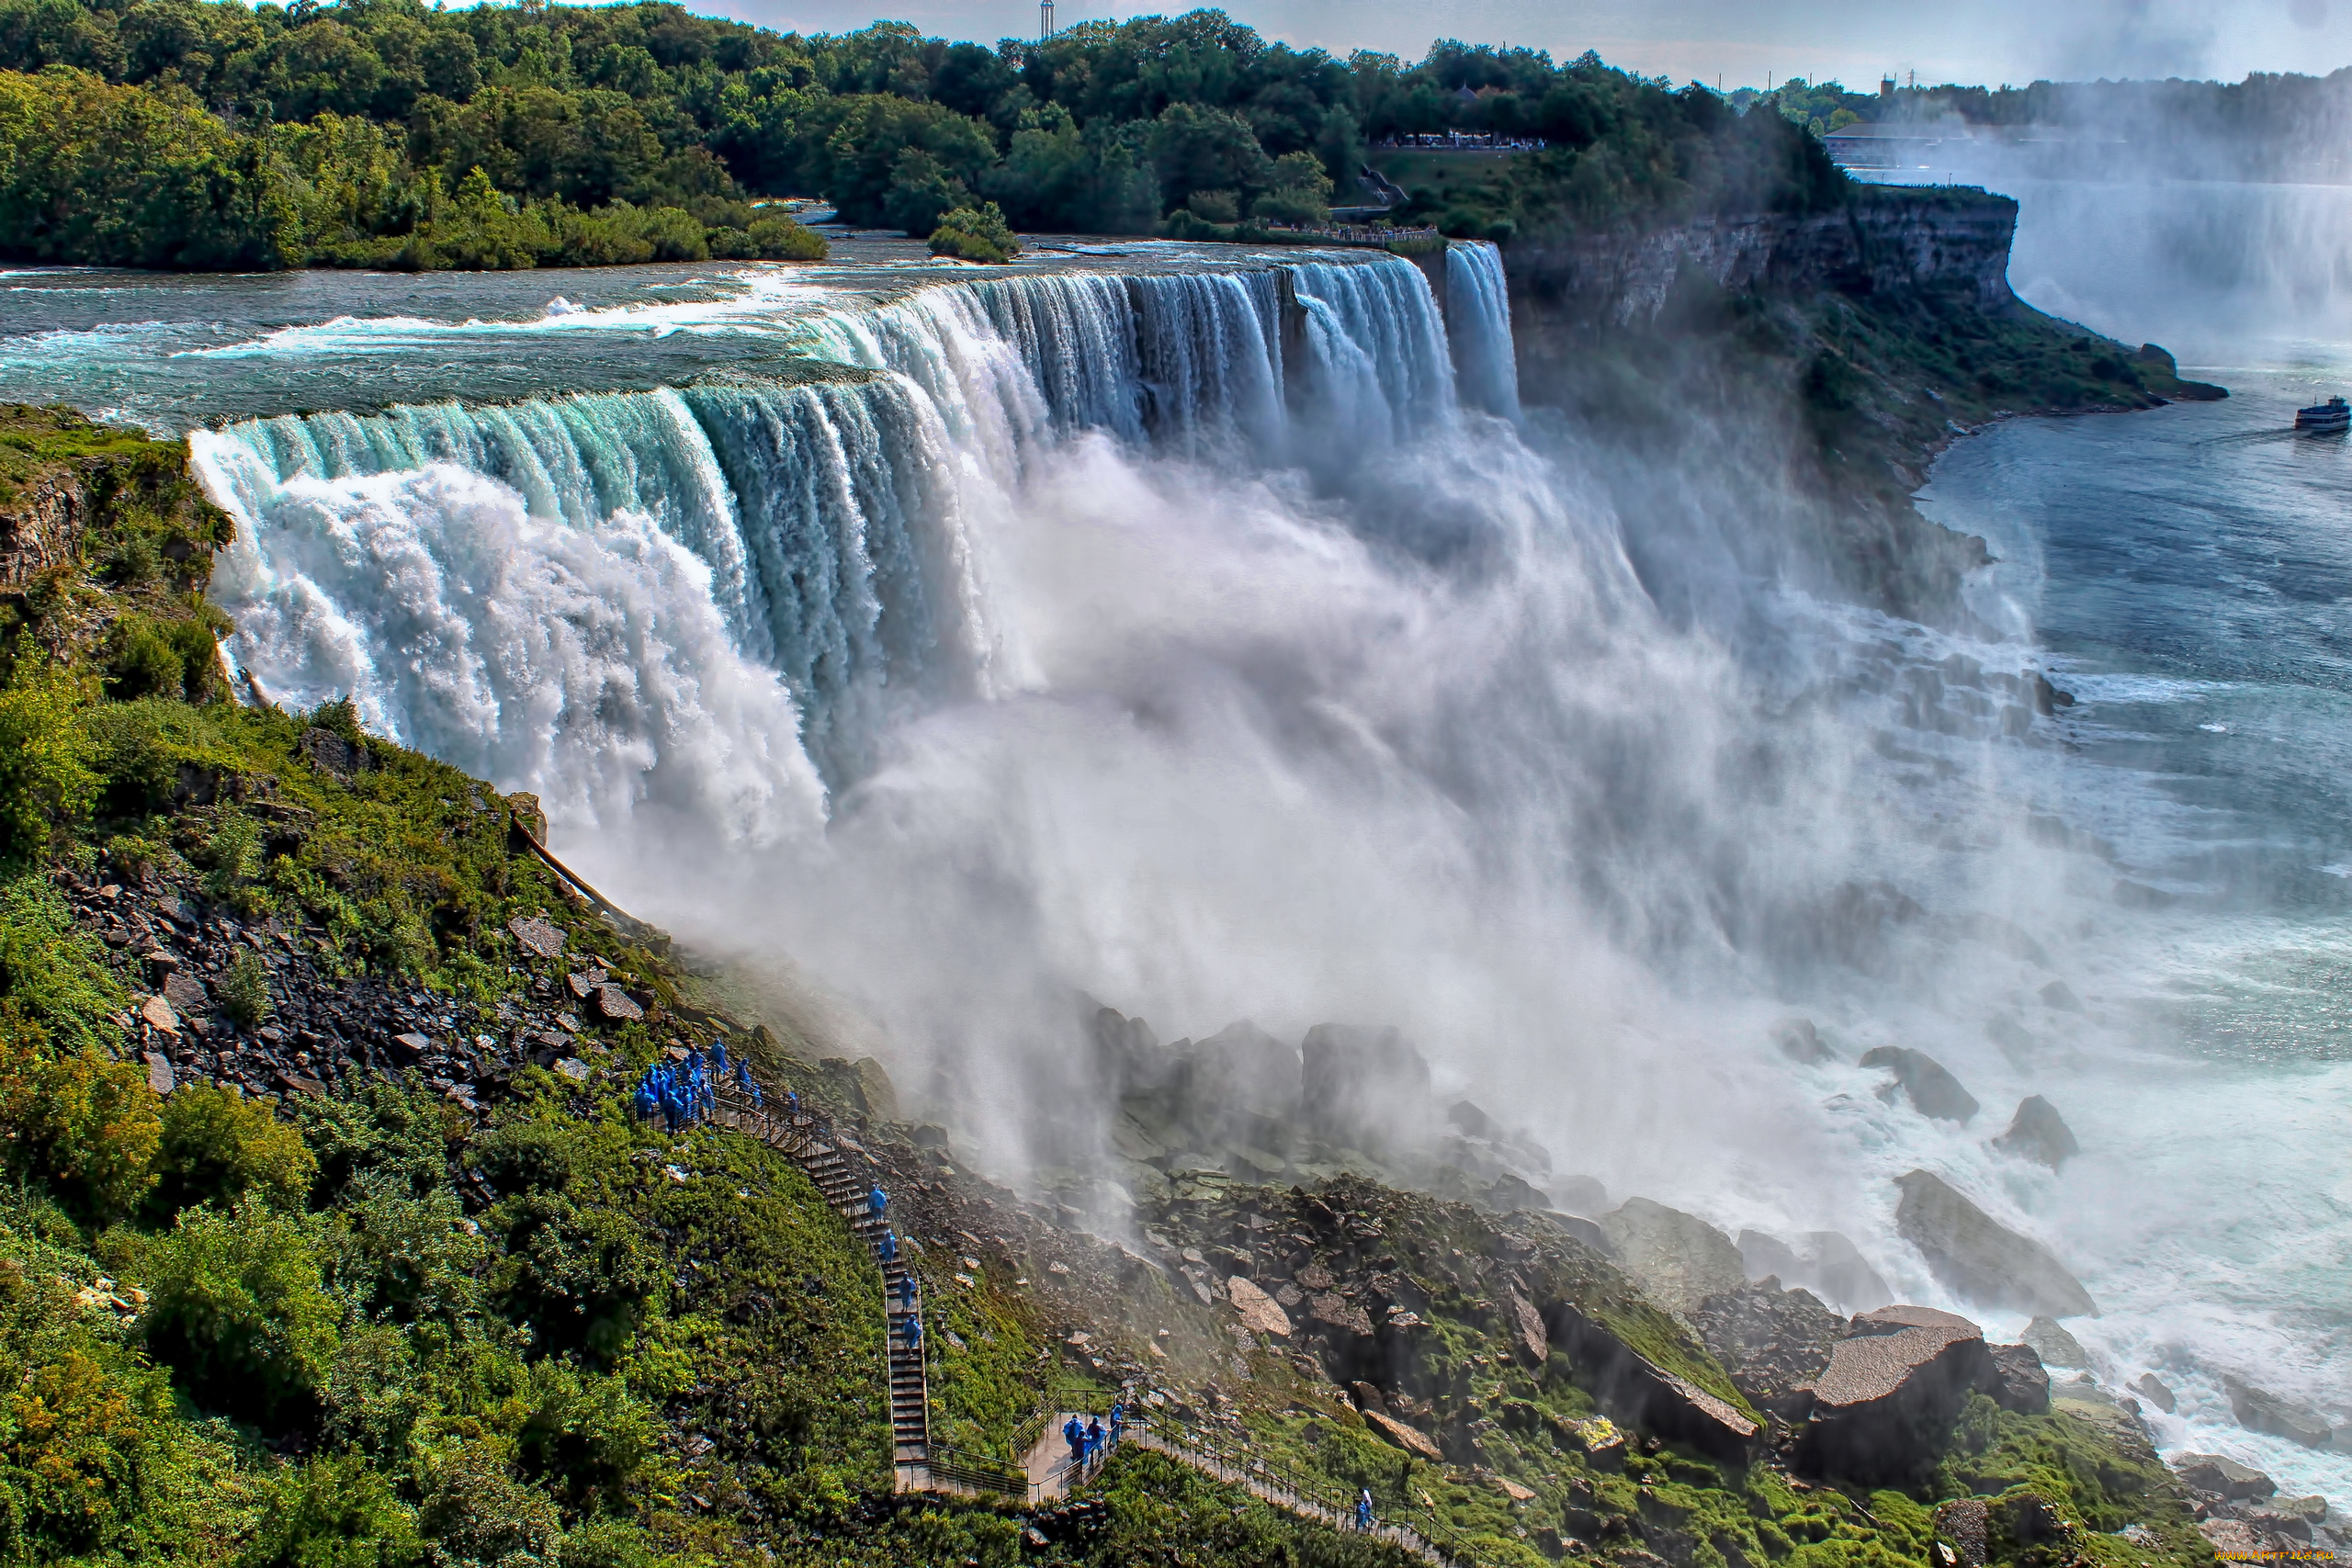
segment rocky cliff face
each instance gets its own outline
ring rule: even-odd
[[[1810,294],[1826,289],[1855,296],[1927,286],[1963,296],[1984,309],[2013,302],[2006,276],[2018,210],[2015,200],[1979,190],[1871,193],[1843,212],[1799,218],[1776,215],[1697,219],[1686,224],[1646,231],[1600,232],[1512,243],[1504,249],[1515,313],[1531,308],[1597,327],[1646,327],[1660,318],[1678,280],[1690,275],[1732,293]]]
[[[19,592],[35,577],[74,558],[79,549],[89,508],[88,488],[79,474],[70,473],[44,474],[27,485],[0,512],[0,591]]]

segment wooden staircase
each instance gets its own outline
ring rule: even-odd
[[[809,1113],[779,1114],[752,1107],[748,1096],[722,1090],[714,1120],[768,1144],[794,1160],[816,1186],[826,1202],[846,1217],[852,1227],[874,1251],[883,1273],[886,1310],[888,1371],[896,1489],[901,1492],[932,1490],[929,1402],[924,1348],[906,1341],[904,1324],[922,1313],[919,1281],[904,1257],[883,1258],[882,1240],[891,1228],[885,1218],[871,1213],[870,1193],[880,1173],[877,1166],[850,1143]]]

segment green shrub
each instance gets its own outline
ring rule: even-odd
[[[273,1487],[255,1537],[237,1561],[238,1568],[411,1568],[427,1562],[414,1511],[401,1502],[388,1479],[358,1455],[327,1454],[281,1474]]]
[[[141,1324],[146,1345],[157,1359],[172,1367],[193,1398],[209,1408],[282,1429],[309,1424],[337,1351],[342,1308],[324,1288],[321,1250],[310,1221],[278,1214],[249,1196],[227,1213],[204,1207],[182,1211],[173,1230],[154,1238],[148,1260],[151,1303]]]
[[[1194,190],[1188,198],[1183,209],[1208,222],[1221,224],[1232,224],[1239,220],[1239,200],[1237,193],[1229,189]]]
[[[86,949],[87,937],[59,934],[67,918],[53,892],[22,878],[0,903],[0,980],[8,989],[0,1001],[0,1158],[13,1176],[46,1180],[69,1208],[96,1222],[130,1213],[151,1188],[160,1126],[143,1068],[108,1058],[98,1047],[105,1004],[120,999],[119,987]]]
[[[272,1010],[269,969],[260,955],[248,948],[239,948],[217,985],[217,994],[222,1011],[241,1027],[252,1028],[266,1019]]]
[[[162,1107],[160,1142],[154,1163],[158,1182],[151,1199],[151,1209],[165,1217],[185,1207],[207,1201],[226,1206],[252,1192],[280,1210],[297,1211],[306,1203],[318,1164],[297,1129],[277,1120],[265,1104],[246,1100],[233,1089],[194,1084],[175,1093]]]
[[[86,686],[61,668],[25,662],[0,695],[0,868],[23,867],[47,856],[57,832],[85,820],[95,804],[100,779],[92,768],[96,748],[83,719],[90,703]]]
[[[773,260],[821,261],[829,255],[829,243],[821,234],[788,217],[769,215],[753,220],[745,232],[761,258]]]
[[[107,962],[107,950],[96,936],[79,928],[64,897],[46,877],[29,873],[0,886],[0,1043],[32,1053],[91,1050],[119,1040],[119,1029],[109,1018],[128,1004],[128,993]]]
[[[426,1456],[420,1467],[423,1496],[418,1517],[442,1563],[482,1566],[545,1561],[561,1536],[560,1515],[551,1498],[515,1480],[491,1441],[473,1438]]]
[[[966,205],[946,212],[929,237],[928,246],[933,255],[950,255],[971,261],[996,264],[1007,263],[1021,249],[996,202],[983,203],[977,209]]]
[[[338,1213],[348,1229],[337,1273],[337,1287],[352,1294],[375,1315],[402,1324],[433,1319],[453,1324],[478,1312],[481,1292],[479,1278],[489,1248],[477,1234],[465,1228],[463,1212],[446,1186],[415,1196],[395,1169],[374,1169],[358,1178]]]

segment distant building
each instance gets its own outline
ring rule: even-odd
[[[1883,102],[1892,102],[1896,90],[1896,81],[1891,76],[1883,77],[1880,85],[1880,97]]]

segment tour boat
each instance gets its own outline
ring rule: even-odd
[[[2324,403],[2300,409],[2296,414],[2295,426],[2297,430],[2324,434],[2342,433],[2352,427],[2352,408],[2341,395],[2332,397]]]

